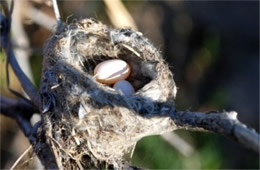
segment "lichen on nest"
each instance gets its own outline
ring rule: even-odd
[[[114,168],[120,168],[125,155],[131,150],[138,140],[145,136],[159,134],[164,132],[173,130],[171,125],[173,122],[167,116],[166,112],[173,108],[176,91],[176,87],[172,75],[160,53],[142,34],[131,29],[116,29],[110,28],[95,19],[82,19],[63,26],[46,42],[43,52],[44,57],[42,74],[41,89],[43,116],[45,122],[50,122],[51,126],[49,135],[50,139],[55,141],[56,155],[57,163],[66,168],[78,167],[79,168],[100,168],[101,162]],[[106,85],[97,82],[93,76],[93,70],[98,63],[110,59],[121,59],[127,62],[131,68],[131,73],[128,79],[136,89],[136,93],[132,95],[123,95]]]

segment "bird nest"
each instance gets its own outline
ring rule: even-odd
[[[173,108],[176,91],[176,87],[171,73],[158,50],[142,34],[131,29],[113,29],[108,27],[100,22],[93,19],[83,19],[63,26],[46,42],[43,53],[44,57],[41,87],[42,105],[43,116],[46,128],[49,129],[47,134],[58,166],[66,169],[85,168],[122,168],[122,162],[126,160],[126,156],[130,156],[133,148],[138,140],[145,136],[159,134],[167,131],[171,131],[173,122],[167,116],[167,112]],[[127,80],[134,86],[136,92],[131,95],[123,95],[109,86],[98,82],[93,75],[93,70],[98,63],[109,59],[120,59],[126,61],[129,65],[131,69],[131,73]]]

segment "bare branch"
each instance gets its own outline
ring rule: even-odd
[[[198,130],[205,130],[214,132],[218,134],[221,134],[233,139],[244,146],[258,153],[260,153],[260,136],[255,130],[247,128],[246,125],[242,124],[237,118],[237,113],[233,111],[231,112],[217,112],[205,113],[185,111],[177,111],[175,112],[170,113],[170,115],[175,124],[177,125],[179,129]]]
[[[52,0],[53,9],[56,17],[56,22],[57,20],[58,27],[62,25],[61,18],[60,19],[60,14],[57,2],[57,0]]]
[[[21,129],[32,145],[35,152],[42,163],[43,166],[47,169],[57,169],[56,163],[55,160],[44,135],[44,130],[38,131],[38,129],[42,124],[41,122],[35,123],[37,124],[33,127],[31,126],[30,121],[29,121],[33,113],[35,113],[39,112],[38,108],[23,100],[17,100],[11,99],[1,96],[0,97],[0,113],[16,120],[18,125]]]
[[[33,82],[32,70],[31,69],[29,60],[31,53],[29,39],[24,29],[23,22],[23,16],[24,12],[23,11],[27,9],[27,6],[29,6],[27,1],[22,1],[24,2],[18,1],[17,0],[15,5],[14,6],[14,10],[12,16],[12,23],[11,27],[12,35],[12,42],[13,44],[17,44],[18,46],[22,46],[25,48],[14,48],[14,53],[16,57],[17,61],[21,67],[21,68],[26,75],[27,75],[29,79]]]
[[[3,27],[4,28],[0,28],[3,30],[1,38],[1,46],[4,50],[5,53],[7,57],[7,65],[10,64],[15,74],[21,83],[22,86],[27,95],[29,96],[32,102],[35,106],[40,107],[40,96],[38,91],[25,74],[20,67],[14,55],[13,49],[11,44],[10,41],[10,33],[11,17],[11,13],[9,12],[4,14],[3,16],[1,12],[1,27]],[[8,76],[8,68],[7,70],[7,78]],[[9,86],[9,82],[7,79],[8,84]]]
[[[55,19],[54,19],[43,12],[30,5],[28,10],[26,12],[26,16],[36,23],[37,24],[51,31],[51,32],[55,32],[56,28],[56,24]],[[38,17],[35,17],[36,16]]]
[[[14,163],[11,167],[10,170],[14,170],[15,168],[25,155],[32,149],[32,145],[30,145],[19,157]]]
[[[18,125],[19,125],[22,130],[27,137],[29,136],[31,131],[32,127],[30,123],[30,119],[33,114],[39,112],[39,110],[35,107],[24,100],[19,100],[9,99],[5,97],[1,96],[0,97],[0,113],[1,113],[16,120]]]
[[[38,91],[21,69],[15,57],[12,49],[11,46],[7,49],[4,49],[4,50],[7,55],[9,63],[11,66],[15,74],[21,83],[22,86],[27,95],[30,97],[31,101],[35,106],[40,107],[40,96]]]
[[[107,9],[106,11],[110,20],[114,26],[119,28],[124,27],[130,27],[136,30],[138,29],[135,22],[130,14],[126,8],[121,1],[122,0],[104,0],[105,6],[106,4]]]
[[[176,133],[172,132],[167,132],[169,133],[166,133],[162,135],[161,134],[162,139],[164,139],[166,141],[182,154],[187,157],[192,155],[194,152],[194,148],[188,143],[178,135]]]

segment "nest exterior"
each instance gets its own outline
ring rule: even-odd
[[[44,57],[41,86],[42,105],[44,122],[48,132],[46,132],[59,167],[73,169],[78,168],[82,169],[87,168],[101,168],[105,167],[122,168],[121,163],[130,155],[133,148],[138,140],[145,136],[159,134],[164,132],[173,130],[172,122],[165,113],[173,108],[176,91],[176,87],[171,73],[163,59],[160,53],[142,34],[131,29],[113,29],[108,27],[100,22],[93,19],[83,19],[61,27],[46,43],[43,52]],[[110,59],[117,59],[119,58],[127,62],[131,68],[131,73],[128,81],[132,83],[137,92],[132,95],[123,95],[106,85],[97,82],[93,76],[93,71],[96,65],[101,62]]]

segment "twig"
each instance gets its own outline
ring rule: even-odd
[[[13,170],[25,155],[32,149],[32,145],[30,145],[19,157],[15,162],[10,169],[11,170]]]
[[[1,18],[3,18],[3,21],[1,21],[5,23],[1,23],[4,28],[1,28],[5,31],[2,33],[1,42],[1,46],[4,50],[5,53],[7,57],[7,63],[6,67],[7,71],[7,78],[8,76],[8,64],[10,64],[15,74],[21,83],[22,86],[27,95],[30,97],[31,101],[35,106],[40,107],[40,96],[38,91],[25,74],[21,69],[14,55],[14,54],[11,43],[10,42],[10,37],[11,13],[4,10],[6,12],[4,16],[1,12]],[[8,86],[9,88],[9,82],[7,79]],[[17,94],[15,91],[11,90],[13,92],[16,94]],[[3,3],[4,6],[6,6],[5,4]],[[6,7],[3,9],[8,8]]]
[[[29,121],[34,112],[35,113],[40,111],[35,107],[27,102],[23,100],[19,100],[9,99],[5,97],[1,96],[0,97],[0,113],[1,113],[16,120],[18,125],[19,125],[22,130],[27,137],[30,136],[32,127]]]
[[[5,53],[7,54],[8,60],[7,60],[11,66],[15,74],[21,83],[22,86],[24,90],[31,100],[31,101],[35,106],[40,107],[40,96],[38,91],[21,69],[14,55],[11,45],[10,46],[8,49],[4,49]]]
[[[18,125],[21,129],[30,142],[33,147],[34,152],[36,153],[42,164],[46,169],[57,169],[56,163],[51,150],[50,150],[49,146],[45,140],[45,136],[43,136],[44,131],[37,135],[37,139],[36,136],[35,136],[39,127],[40,127],[40,122],[38,123],[33,127],[31,126],[30,121],[29,121],[32,114],[36,112],[39,112],[39,110],[29,103],[24,101],[25,100],[19,100],[9,99],[5,97],[1,96],[0,97],[0,113],[16,120]]]
[[[130,27],[136,30],[138,29],[132,17],[128,11],[122,3],[121,0],[104,0],[105,6],[106,4],[107,9],[106,11],[110,20],[114,26],[119,28],[124,27]]]
[[[160,136],[162,137],[162,138],[175,148],[186,157],[191,156],[194,151],[194,148],[178,135],[177,134],[173,132],[168,132],[170,133],[166,133]]]
[[[51,17],[47,15],[41,11],[30,5],[28,9],[26,11],[26,16],[34,22],[39,25],[51,31],[51,32],[55,32],[56,28],[56,23],[55,19],[54,19]]]
[[[37,131],[35,132],[32,127],[29,120],[31,116],[35,111],[39,112],[40,104],[40,96],[38,92],[28,78],[21,69],[15,58],[10,40],[11,13],[8,9],[7,1],[0,1],[0,2],[3,7],[0,13],[1,25],[1,46],[6,54],[7,58],[7,64],[9,63],[12,67],[23,88],[30,98],[33,104],[26,102],[22,100],[17,101],[3,97],[0,98],[0,113],[1,113],[14,119],[18,122],[17,123],[29,140],[32,145],[33,143],[34,150],[39,158],[46,169],[57,169],[56,163],[53,158],[53,155],[43,135],[44,131],[39,135],[42,137],[36,136],[38,137],[34,136]],[[13,92],[17,94],[16,92],[10,89]],[[6,81],[9,83],[9,80]],[[37,143],[35,143],[37,139]],[[34,107],[37,106],[37,108]]]
[[[7,116],[15,119],[16,118],[18,114],[17,114],[18,112],[20,116],[27,120],[29,120],[33,114],[33,113],[37,113],[39,112],[38,108],[37,108],[31,104],[27,102],[22,99],[19,100],[11,99],[8,98],[3,96],[0,96],[0,112],[3,114]]]
[[[242,124],[237,118],[237,113],[233,111],[231,112],[219,112],[205,113],[185,111],[176,111],[169,114],[174,122],[178,127],[178,129],[199,130],[199,131],[204,130],[211,131],[220,134],[224,135],[232,139],[233,139],[244,146],[258,153],[260,153],[260,136],[255,130],[247,128],[246,125]]]
[[[62,24],[61,19],[60,17],[60,14],[57,2],[57,0],[52,0],[53,8],[55,15],[58,26],[59,28]]]
[[[25,48],[14,48],[14,51],[17,61],[21,67],[23,71],[28,77],[33,83],[32,69],[31,71],[31,69],[29,61],[30,55],[31,54],[30,50],[30,46],[28,37],[24,29],[24,27],[22,21],[24,13],[23,11],[27,10],[27,8],[29,5],[30,4],[26,1],[20,2],[22,1],[17,1],[14,7],[15,9],[12,15],[12,24],[11,29],[13,34],[12,39],[12,41],[13,43],[19,45],[17,46],[22,46]]]

